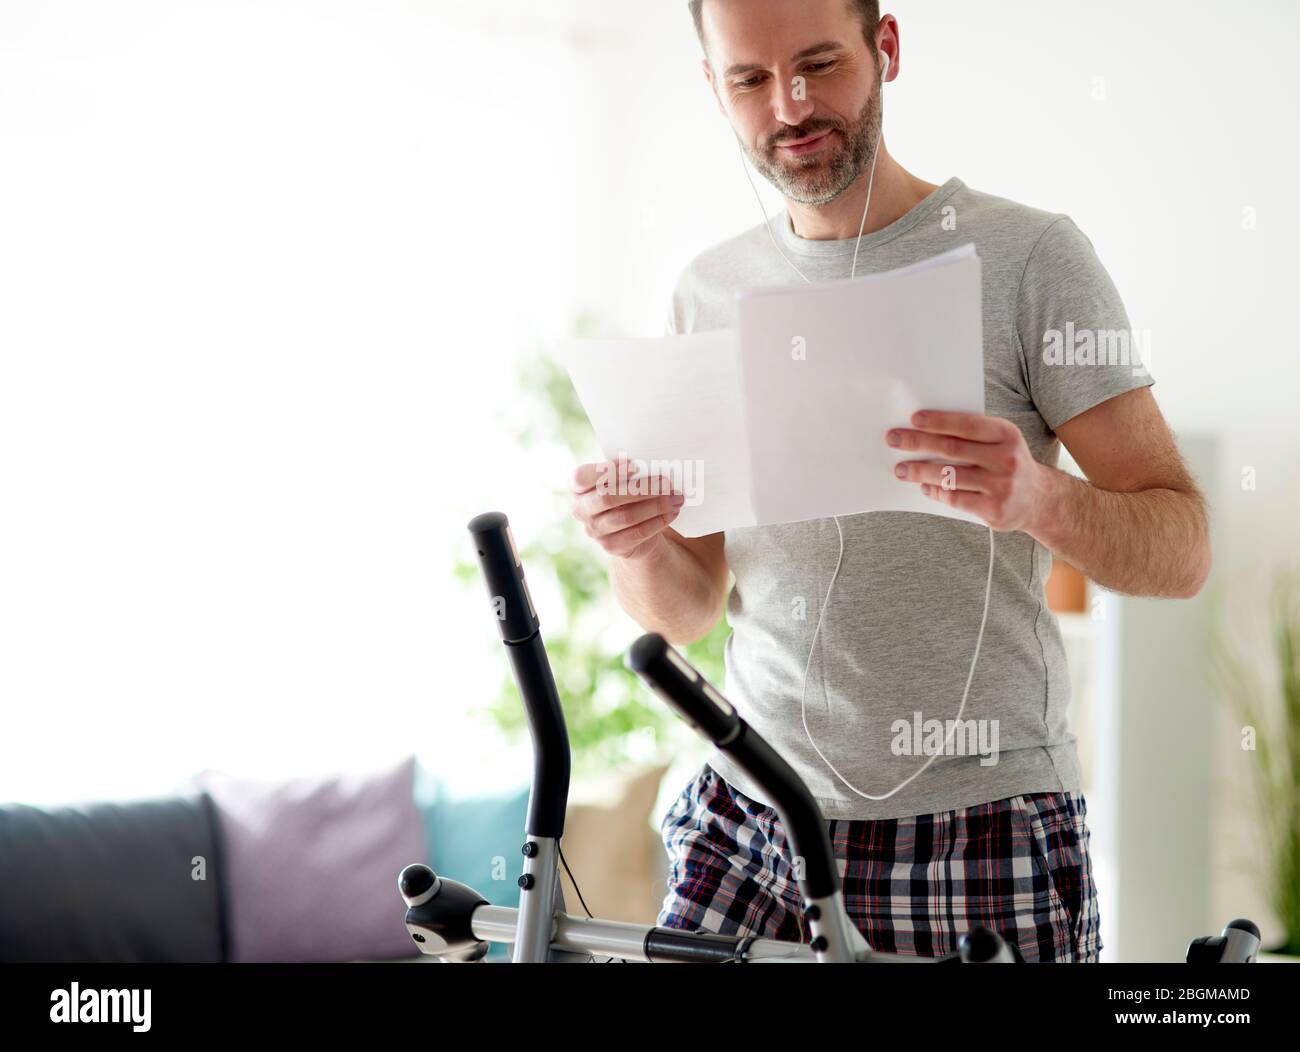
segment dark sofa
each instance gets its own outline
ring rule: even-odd
[[[106,803],[46,809],[17,804],[0,807],[0,962],[222,962],[229,959],[228,916],[223,880],[220,823],[211,797],[203,793],[124,803]]]

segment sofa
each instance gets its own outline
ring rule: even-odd
[[[46,808],[17,803],[0,807],[0,962],[232,963],[270,961],[429,960],[412,953],[395,881],[405,864],[424,860],[443,876],[469,883],[494,904],[516,906],[528,785],[513,785],[491,795],[461,797],[409,756],[388,770],[323,779],[247,780],[205,771],[165,797]],[[664,767],[637,768],[598,783],[575,783],[566,820],[565,853],[592,911],[611,919],[654,923],[667,865],[651,815]],[[580,910],[567,876],[563,885],[569,910]],[[490,960],[507,959],[505,947],[496,947]]]

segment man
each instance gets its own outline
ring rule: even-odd
[[[943,751],[926,758],[899,746],[898,721],[953,720],[969,673],[988,579],[989,531],[949,517],[885,512],[738,530],[688,540],[671,529],[682,497],[610,493],[596,483],[608,465],[581,465],[575,474],[573,512],[609,556],[618,601],[641,626],[681,645],[704,637],[727,607],[726,696],[805,779],[828,819],[851,917],[875,949],[924,956],[944,955],[976,924],[1002,931],[1028,961],[1093,961],[1101,948],[1077,751],[1067,727],[1068,679],[1062,640],[1043,595],[1053,553],[1104,587],[1134,595],[1190,598],[1202,588],[1211,564],[1205,508],[1149,389],[1153,379],[1137,362],[1097,353],[1095,341],[1130,332],[1123,305],[1090,244],[1070,220],[974,191],[956,178],[937,186],[907,172],[889,153],[881,135],[883,85],[903,72],[898,23],[872,0],[691,0],[707,81],[750,163],[786,197],[786,213],[698,256],[682,273],[673,299],[672,330],[691,332],[735,326],[734,295],[740,288],[847,278],[856,252],[858,274],[896,269],[972,241],[982,261],[986,416],[929,410],[879,439],[909,454],[898,478],[936,501],[971,511],[997,532],[987,622],[963,718],[997,730],[996,758]],[[777,816],[740,771],[719,756],[703,767],[662,822],[672,868],[660,925],[807,939],[792,862]],[[1054,468],[1063,443],[1088,477],[1086,483]],[[818,635],[816,617],[836,568],[840,571]],[[1093,352],[1058,354],[1064,334]],[[805,731],[801,699],[810,662]]]

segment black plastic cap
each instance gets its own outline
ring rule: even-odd
[[[502,512],[486,512],[476,516],[468,523],[468,529],[471,534],[475,534],[494,531],[508,526],[508,517]]]
[[[1245,918],[1238,918],[1228,922],[1225,928],[1245,931],[1257,939],[1260,939],[1260,933],[1258,928],[1255,923]]]
[[[435,884],[436,876],[429,866],[422,864],[412,864],[404,868],[399,875],[398,882],[399,891],[404,899],[409,900],[416,898],[429,890]]]
[[[1003,940],[993,932],[983,927],[975,927],[961,939],[964,955],[969,962],[974,963],[989,962],[997,956],[1003,947]]]
[[[656,633],[649,633],[638,638],[628,650],[625,661],[628,668],[639,675],[653,668],[664,656],[669,645],[662,636]]]

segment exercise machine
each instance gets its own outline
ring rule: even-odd
[[[816,802],[797,773],[673,647],[657,634],[642,635],[627,652],[626,664],[689,725],[753,779],[777,811],[791,848],[810,939],[807,943],[625,923],[567,914],[559,874],[564,861],[561,846],[569,789],[571,757],[564,716],[540,632],[540,625],[506,515],[494,512],[476,516],[469,525],[500,632],[527,715],[535,758],[522,850],[524,860],[518,909],[493,905],[473,888],[435,874],[426,864],[407,865],[397,880],[406,907],[406,927],[421,952],[449,962],[482,961],[493,942],[511,944],[513,963],[589,963],[597,959],[662,963],[792,962],[813,963],[1011,963],[1021,960],[1017,948],[992,930],[976,927],[962,937],[957,951],[945,957],[926,958],[873,951],[847,914],[826,824]],[[1253,962],[1259,948],[1259,931],[1249,920],[1233,920],[1219,936],[1194,940],[1187,961],[1199,963]]]

